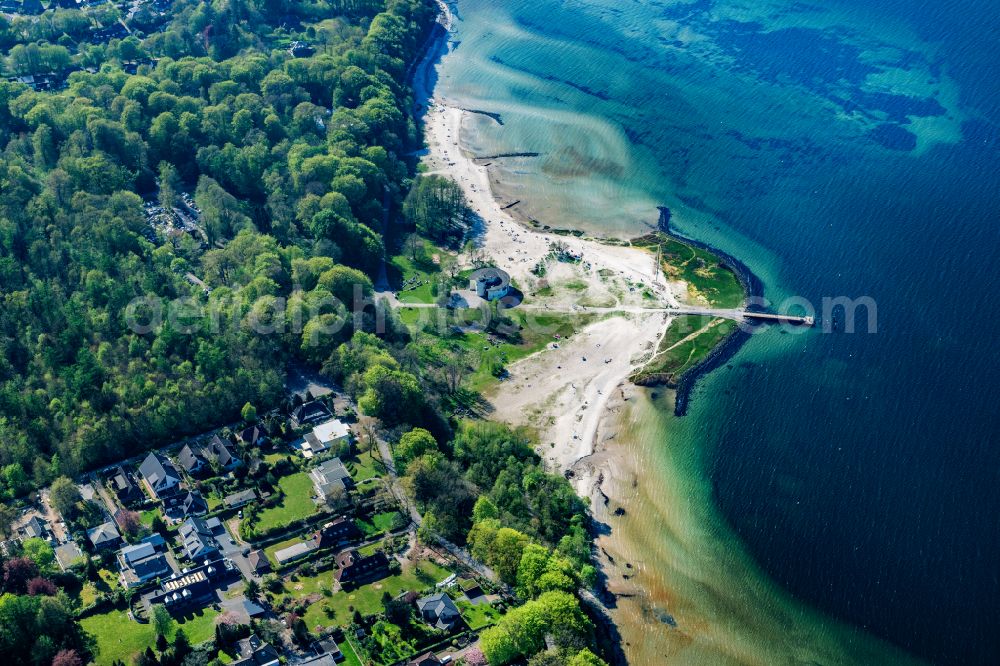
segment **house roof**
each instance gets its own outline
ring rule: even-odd
[[[428,652],[419,656],[418,656],[407,662],[407,666],[439,666],[442,662],[432,652]]]
[[[180,451],[177,456],[178,463],[189,473],[194,471],[206,464],[204,458],[189,445],[186,444]]]
[[[247,556],[248,562],[254,571],[262,571],[270,569],[270,563],[264,551],[259,549],[250,552]]]
[[[444,593],[437,593],[417,600],[417,606],[423,616],[436,627],[440,629],[449,629],[460,616],[460,612],[450,597]]]
[[[38,538],[43,536],[49,530],[47,523],[36,516],[33,516],[23,527],[24,532],[30,537]]]
[[[337,419],[333,419],[315,427],[312,432],[316,439],[325,444],[329,444],[343,439],[349,436],[350,432],[348,425]]]
[[[276,649],[269,644],[264,642],[255,634],[251,634],[248,638],[238,641],[238,646],[240,659],[232,662],[229,666],[272,666],[279,663],[279,655]]]
[[[189,558],[193,559],[217,551],[217,547],[211,530],[204,521],[197,517],[190,517],[180,526],[179,531],[184,550]]]
[[[56,559],[61,568],[65,570],[75,562],[83,557],[83,553],[77,544],[73,540],[55,547],[54,551]]]
[[[164,482],[164,480],[171,478],[180,481],[180,475],[177,471],[176,467],[167,459],[158,453],[150,453],[139,467],[139,472],[151,487],[155,488]]]
[[[140,542],[140,543],[124,547],[120,551],[121,557],[125,564],[131,566],[136,562],[151,556],[157,552],[153,544],[148,542]]]
[[[332,417],[332,415],[324,403],[314,400],[295,407],[291,413],[291,417],[297,424],[311,423]]]
[[[256,492],[252,489],[247,489],[242,491],[228,495],[224,500],[225,505],[230,507],[251,502],[256,498]]]
[[[115,526],[113,522],[109,521],[87,531],[88,538],[95,546],[112,541],[120,539],[120,534]]]
[[[357,550],[351,549],[339,553],[335,558],[338,568],[334,577],[339,581],[349,581],[361,578],[374,571],[388,568],[388,560],[383,552],[378,551],[368,556],[361,556]]]
[[[351,484],[351,475],[338,456],[322,463],[312,470],[310,473],[317,491],[321,495],[325,496],[335,489],[347,489]]]
[[[260,425],[254,425],[240,431],[237,435],[237,438],[241,441],[247,444],[256,444],[260,439],[266,435],[266,434]]]
[[[227,467],[238,461],[227,444],[216,433],[202,451],[206,458],[216,461],[221,467]]]
[[[281,564],[300,558],[315,549],[315,544],[311,541],[302,541],[288,547],[276,551],[274,555],[277,561]]]
[[[204,513],[208,511],[208,507],[207,503],[198,491],[192,490],[187,493],[183,501],[183,511],[185,516],[200,514]]]
[[[245,598],[242,602],[243,609],[250,618],[258,617],[263,615],[267,612],[262,606],[253,601]]]

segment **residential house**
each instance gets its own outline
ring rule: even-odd
[[[241,465],[242,461],[235,455],[231,449],[231,445],[216,434],[202,450],[202,453],[206,459],[215,464],[224,471],[232,471]]]
[[[118,553],[117,557],[120,569],[120,580],[126,589],[134,588],[149,580],[170,575],[173,571],[163,551],[157,548],[155,542],[144,541],[139,543],[122,548]]]
[[[177,456],[177,460],[180,466],[189,474],[193,476],[199,476],[205,473],[209,470],[209,465],[207,461],[200,451],[196,451],[190,444],[186,444],[180,451]]]
[[[360,585],[389,576],[389,562],[382,550],[368,556],[362,556],[357,550],[351,549],[338,554],[335,559],[338,567],[334,575],[336,580],[343,586],[350,585]]]
[[[310,472],[316,494],[321,499],[326,498],[336,491],[346,491],[354,486],[350,474],[338,456],[320,464]]]
[[[444,662],[437,658],[435,654],[431,652],[427,652],[408,661],[406,666],[441,666]]]
[[[313,535],[313,540],[317,548],[329,548],[343,545],[360,539],[361,533],[355,524],[353,520],[349,520],[343,516],[341,516],[325,524]]]
[[[156,499],[163,499],[175,495],[180,491],[181,475],[173,464],[166,457],[154,452],[147,456],[139,468],[140,475],[150,491]]]
[[[109,484],[115,495],[121,503],[126,504],[141,500],[143,496],[140,490],[132,481],[121,466],[112,469],[109,479]]]
[[[214,559],[219,555],[218,546],[211,526],[207,522],[195,516],[191,516],[179,527],[179,534],[182,545],[183,551],[190,560],[197,560],[205,558]]]
[[[271,565],[264,551],[259,549],[251,551],[247,556],[247,559],[250,566],[254,573],[259,575],[271,572]]]
[[[240,640],[237,645],[239,658],[231,662],[229,666],[277,666],[279,662],[279,653],[273,646],[264,642],[254,633],[248,638]]]
[[[122,540],[118,530],[113,522],[109,521],[87,531],[88,538],[96,551],[100,551],[118,547]]]
[[[51,538],[51,531],[48,524],[43,520],[37,516],[32,516],[22,527],[20,531],[22,539],[37,538],[48,540]]]
[[[62,570],[66,571],[74,564],[80,561],[85,557],[79,546],[73,541],[69,541],[54,548],[54,552],[56,560]]]
[[[208,512],[208,504],[202,496],[197,490],[190,490],[184,497],[181,503],[181,508],[182,512],[185,517],[198,516],[202,515]]]
[[[327,638],[316,642],[311,646],[316,656],[298,662],[299,666],[307,665],[310,666],[331,666],[344,660],[345,657],[336,642],[331,638]]]
[[[311,401],[295,407],[291,412],[290,417],[291,424],[296,428],[300,428],[309,425],[313,425],[332,418],[332,414],[325,404],[319,401]]]
[[[163,604],[171,614],[184,614],[195,608],[201,608],[219,600],[215,593],[220,584],[238,575],[238,570],[228,559],[208,562],[199,566],[171,576],[161,582],[161,589],[143,598],[150,611],[156,604]]]
[[[451,631],[461,619],[461,614],[450,597],[445,593],[439,593],[416,600],[417,606],[423,620],[434,628],[444,631]]]
[[[252,489],[248,489],[229,495],[223,499],[226,507],[232,509],[244,506],[254,501],[257,497],[255,491]]]
[[[302,447],[303,455],[308,458],[350,442],[350,429],[346,424],[337,419],[333,419],[316,426],[313,430],[305,435]]]
[[[239,442],[247,446],[259,446],[265,443],[267,439],[267,434],[261,425],[254,425],[240,431],[236,436]]]
[[[314,542],[310,540],[306,540],[294,544],[285,548],[275,551],[274,556],[280,566],[302,558],[317,549]]]

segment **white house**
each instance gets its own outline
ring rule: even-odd
[[[331,448],[348,442],[350,438],[350,431],[349,426],[336,418],[316,426],[311,432],[306,434],[302,446],[303,453],[306,458],[310,458]]]

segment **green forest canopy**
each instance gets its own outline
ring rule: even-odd
[[[272,2],[262,0],[192,1],[174,2],[163,30],[98,44],[84,42],[93,21],[78,10],[58,10],[48,20],[0,19],[0,40],[8,72],[72,70],[65,91],[36,93],[23,83],[0,81],[0,352],[0,496],[15,497],[32,487],[219,424],[220,418],[237,419],[245,402],[267,407],[280,401],[286,364],[297,357],[319,363],[354,330],[348,325],[336,335],[311,335],[304,346],[304,331],[261,336],[240,325],[182,334],[181,322],[167,322],[155,334],[135,335],[127,325],[125,310],[135,298],[192,298],[221,312],[221,321],[245,324],[263,311],[280,322],[330,298],[326,285],[343,283],[342,264],[372,275],[382,256],[381,220],[384,206],[401,206],[410,172],[400,157],[417,138],[409,109],[406,67],[420,49],[436,11],[431,0]],[[205,235],[152,235],[143,205],[148,201],[176,207],[183,192],[192,193]],[[291,38],[309,39],[316,53],[296,59],[285,48]],[[201,277],[213,291],[208,296],[185,275]],[[121,68],[125,60],[144,62],[132,76]]]

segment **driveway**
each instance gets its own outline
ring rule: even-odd
[[[222,554],[227,558],[233,561],[245,578],[249,579],[260,580],[260,577],[255,574],[247,558],[242,552],[245,547],[240,545],[232,536],[224,523],[219,528],[214,529],[214,536]]]

